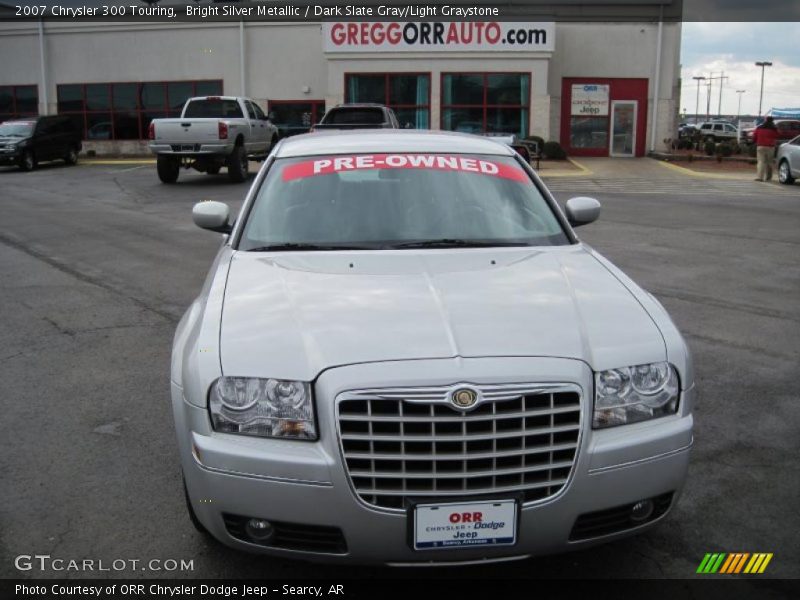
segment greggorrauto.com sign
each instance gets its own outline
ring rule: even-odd
[[[552,22],[490,22],[323,22],[323,47],[325,52],[437,52],[482,51],[554,51],[555,26]]]

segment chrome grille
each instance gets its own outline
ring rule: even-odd
[[[368,504],[389,509],[404,509],[407,498],[443,499],[484,494],[521,494],[525,502],[540,500],[556,494],[566,484],[577,454],[581,420],[579,387],[566,384],[470,385],[483,399],[469,412],[457,409],[449,403],[450,393],[462,385],[437,388],[397,388],[349,392],[341,395],[337,406],[341,448],[352,486],[360,498]]]

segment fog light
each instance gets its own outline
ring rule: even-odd
[[[262,543],[270,540],[274,534],[274,527],[266,520],[253,518],[247,521],[245,528],[247,535],[254,541]]]
[[[654,511],[654,505],[653,501],[648,499],[637,502],[631,509],[630,516],[631,520],[637,522],[643,522],[650,518]]]

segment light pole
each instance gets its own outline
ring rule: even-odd
[[[703,76],[694,76],[693,79],[697,81],[697,94],[696,99],[695,122],[696,125],[699,121],[698,119],[699,113],[699,99],[700,85],[700,81],[703,81],[707,78]]]
[[[762,114],[762,107],[763,95],[764,79],[765,67],[771,67],[773,63],[768,61],[760,61],[755,63],[756,66],[761,67],[762,70],[760,91],[759,108],[758,112],[759,118]]]
[[[736,92],[739,96],[738,100],[737,117],[737,123],[741,113],[741,108],[742,94],[746,92],[746,90],[736,90]]]

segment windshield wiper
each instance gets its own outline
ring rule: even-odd
[[[357,250],[372,249],[367,246],[323,244],[303,243],[282,243],[280,244],[267,245],[250,249],[246,251],[253,252],[286,251],[321,251],[344,250]]]
[[[436,248],[464,247],[465,248],[471,247],[475,248],[492,247],[521,246],[529,246],[524,242],[514,242],[483,240],[477,240],[454,238],[440,238],[442,239],[423,240],[404,242],[393,244],[386,247],[392,249]]]

